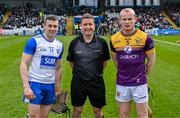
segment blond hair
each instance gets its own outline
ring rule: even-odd
[[[129,13],[130,12],[134,14],[134,17],[136,17],[135,11],[131,8],[125,8],[120,11],[120,15],[119,15],[121,19],[121,14],[125,12],[125,13]]]

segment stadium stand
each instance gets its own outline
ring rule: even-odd
[[[3,28],[6,29],[10,29],[19,28],[23,27],[30,28],[40,25],[41,25],[43,18],[39,16],[39,10],[37,9],[22,8],[20,7],[15,7],[11,9],[11,13],[8,20],[5,22]]]
[[[0,28],[2,28],[3,21],[4,15],[6,11],[7,7],[4,3],[0,3]]]
[[[180,9],[177,5],[178,5],[180,6],[180,4],[175,5],[172,6],[174,7],[169,7],[167,8],[167,12],[169,16],[178,27],[180,27]]]
[[[12,30],[18,30],[14,34],[23,35],[33,34],[34,33],[27,33],[26,29],[31,30],[35,30],[34,34],[42,33],[42,25],[43,17],[48,14],[54,14],[58,16],[60,22],[58,35],[75,34],[75,35],[79,34],[80,30],[79,24],[81,19],[82,18],[78,17],[85,13],[90,13],[95,16],[96,26],[96,33],[100,35],[105,35],[108,33],[113,34],[120,30],[119,21],[119,14],[120,10],[127,6],[121,6],[118,4],[123,4],[116,1],[115,4],[110,3],[113,1],[107,1],[104,6],[100,8],[96,6],[87,6],[84,2],[75,0],[76,1],[72,2],[73,0],[67,0],[68,2],[66,3],[62,0],[62,7],[58,7],[56,3],[54,3],[58,1],[47,2],[47,4],[43,6],[44,5],[38,5],[43,7],[37,7],[37,4],[32,1],[28,1],[25,5],[21,5],[18,7],[12,7],[8,8],[9,10],[5,13],[9,12],[9,16],[3,26],[4,31],[7,32],[4,34],[12,34],[14,33],[7,33],[8,32],[12,32]],[[156,34],[154,35],[162,34],[166,34],[170,31],[174,32],[174,30],[180,28],[180,8],[178,7],[179,4],[170,3],[165,4],[166,8],[165,10],[158,6],[135,6],[137,5],[131,6],[126,7],[131,7],[135,10],[137,14],[138,20],[136,24],[136,28],[140,28],[142,30],[151,34]],[[4,10],[6,5],[2,2],[0,5],[5,7],[1,7],[0,13],[2,14],[2,12],[5,14]],[[147,4],[146,2],[141,4]],[[90,5],[90,3],[85,3]],[[19,0],[22,1],[24,0]]]

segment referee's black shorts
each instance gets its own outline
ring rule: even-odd
[[[83,106],[86,100],[87,96],[89,97],[89,100],[92,106],[99,108],[101,108],[106,105],[105,92],[105,86],[103,78],[96,79],[90,80],[85,80],[73,77],[71,83],[71,101],[73,106]]]

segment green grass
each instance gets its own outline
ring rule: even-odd
[[[154,117],[180,117],[180,87],[179,89],[180,81],[179,79],[180,75],[180,46],[176,45],[171,45],[166,43],[160,42],[155,42],[156,47],[156,51],[157,57],[153,72],[149,75],[149,82],[153,88],[155,105],[154,107],[150,101],[150,105],[152,108]],[[1,36],[0,39],[0,88],[1,86],[0,93],[0,118],[17,117],[17,118],[24,117],[27,111],[27,105],[22,102],[22,96],[23,92],[22,87],[21,80],[19,72],[19,65],[21,57],[22,52],[26,41],[31,36]],[[105,117],[118,117],[118,107],[114,97],[115,95],[115,79],[116,71],[114,66],[111,59],[105,69],[104,76],[106,87],[106,92],[107,104],[104,108]],[[63,78],[61,82],[61,88],[70,92],[70,84],[72,75],[71,70],[67,61],[66,62],[67,50],[70,41],[75,37],[72,36],[68,36],[64,37],[57,37],[63,43],[65,48],[64,50],[62,66],[63,70]],[[83,112],[82,117],[93,117],[93,114],[91,106],[88,100],[85,105]],[[180,36],[157,36],[152,38],[167,41],[175,43],[180,37]],[[65,115],[58,115],[54,113],[50,113],[49,117],[65,117]],[[132,107],[131,117],[136,117],[134,107]],[[72,112],[72,107],[70,101],[70,95],[68,98],[68,104]],[[110,37],[103,37],[109,42]]]
[[[178,40],[180,40],[180,39],[179,39],[180,35],[175,36],[171,36],[169,35],[167,36],[153,36],[154,39],[156,39],[170,42],[175,43],[176,43],[177,39]]]

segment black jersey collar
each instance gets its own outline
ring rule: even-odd
[[[94,33],[92,41],[88,43],[95,42],[97,38],[97,37],[96,33],[95,35]],[[80,41],[81,41],[85,43],[86,43],[82,34],[80,34]]]

